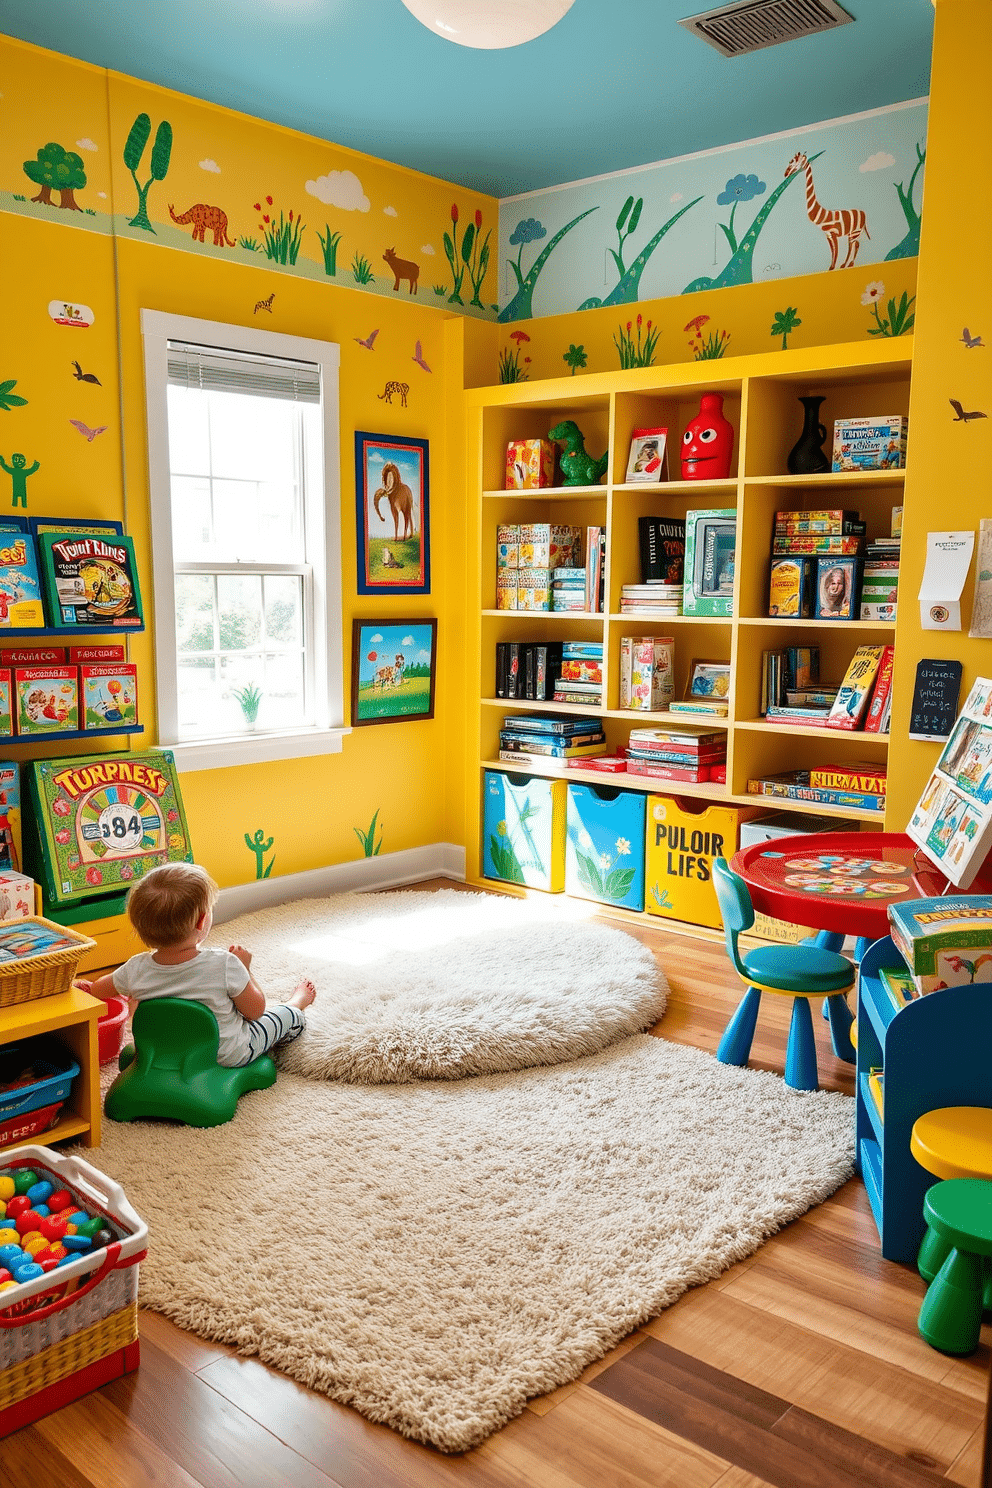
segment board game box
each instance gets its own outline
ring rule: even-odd
[[[47,531],[39,534],[39,559],[50,617],[53,624],[90,630],[95,625],[137,630],[144,626],[132,539],[123,535],[100,536],[69,531]]]
[[[29,837],[34,877],[42,883],[47,903],[62,908],[103,893],[121,893],[152,868],[168,861],[194,861],[173,754],[166,750],[34,761],[27,769],[34,832]]]
[[[137,724],[137,668],[133,663],[113,662],[106,664],[81,664],[80,669],[80,724],[83,729],[131,726]]]
[[[20,871],[23,864],[21,822],[21,803],[19,769],[17,762],[0,762],[0,871]]]
[[[45,623],[44,611],[34,538],[20,528],[16,521],[0,519],[0,627],[13,629],[43,627]]]
[[[888,905],[892,940],[902,955],[920,992],[927,993],[948,987],[992,982],[992,895],[949,896],[945,895]]]
[[[79,728],[78,694],[78,669],[67,666],[17,668],[13,672],[13,700],[17,735],[39,735],[47,733],[74,731]]]

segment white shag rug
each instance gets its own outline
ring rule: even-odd
[[[209,945],[244,944],[253,954],[252,972],[270,1000],[285,999],[304,975],[316,982],[319,997],[307,1014],[307,1032],[276,1055],[282,1070],[311,1078],[377,1084],[495,1073],[565,1061],[596,1052],[622,1038],[650,1028],[664,1013],[668,985],[650,950],[624,931],[586,921],[593,909],[547,897],[529,900],[452,890],[341,895],[297,901],[245,915],[214,928]]]
[[[243,1097],[231,1124],[204,1131],[161,1123],[103,1124],[103,1147],[78,1154],[119,1181],[149,1228],[148,1258],[140,1268],[140,1301],[205,1338],[228,1343],[402,1433],[451,1453],[473,1447],[521,1411],[527,1399],[570,1381],[639,1324],[757,1248],[766,1237],[835,1190],[852,1172],[854,1140],[853,1101],[834,1093],[794,1094],[776,1075],[723,1065],[706,1053],[648,1036],[635,1036],[599,1054],[567,1064],[457,1081],[374,1086],[314,1082],[281,1073],[275,1087]]]

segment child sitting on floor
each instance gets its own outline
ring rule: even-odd
[[[280,1042],[296,1039],[305,1027],[304,1010],[317,995],[312,981],[301,980],[288,1002],[270,1006],[250,972],[252,956],[243,946],[233,945],[226,951],[201,946],[213,924],[213,909],[219,890],[212,878],[198,865],[172,862],[153,869],[130,890],[127,905],[128,917],[142,941],[155,949],[135,955],[115,971],[92,982],[76,981],[79,987],[104,1000],[118,994],[136,1001],[168,996],[198,1001],[216,1015],[219,1032],[218,1064],[227,1067],[243,1067]]]

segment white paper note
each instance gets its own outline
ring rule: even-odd
[[[960,596],[969,572],[975,539],[975,531],[928,532],[926,565],[919,592],[921,627],[928,630],[961,630]]]

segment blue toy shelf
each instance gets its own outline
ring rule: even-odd
[[[950,1105],[992,1105],[989,1051],[992,1046],[992,999],[988,985],[951,987],[916,999],[897,1011],[878,975],[879,968],[905,965],[890,937],[872,943],[860,963],[858,1003],[856,1156],[880,1234],[882,1254],[887,1259],[914,1265],[924,1230],[923,1197],[936,1178],[917,1163],[910,1150],[911,1129],[918,1117],[931,1110]],[[868,1084],[870,1071],[884,1069],[884,1118],[879,1112]]]

